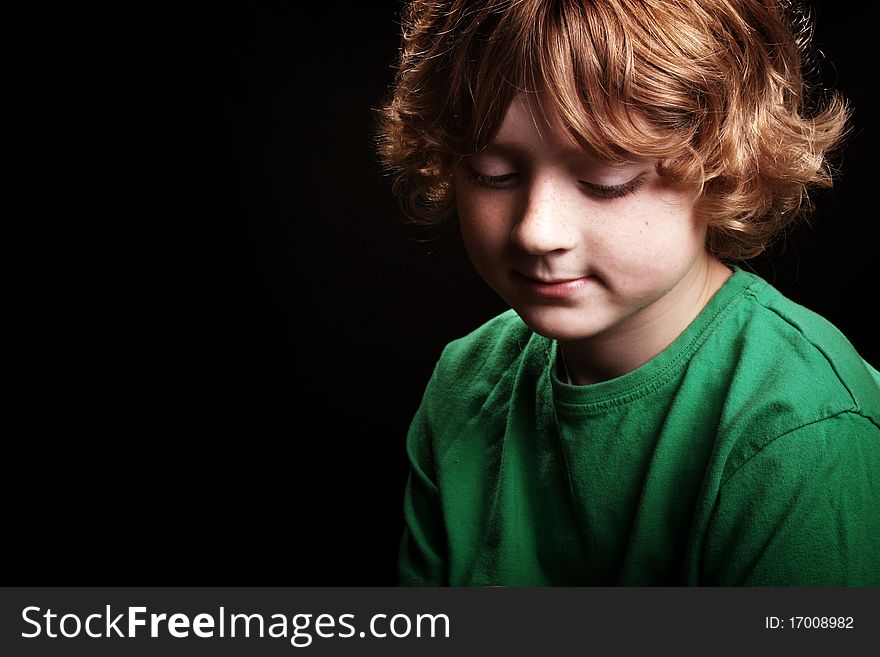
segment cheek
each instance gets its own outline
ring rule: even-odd
[[[611,243],[605,245],[619,266],[624,267],[642,277],[658,276],[672,269],[688,266],[705,250],[706,227],[695,218],[693,210],[687,205],[655,202],[634,207],[625,226],[614,235]]]
[[[456,201],[460,231],[471,257],[482,257],[501,250],[508,239],[511,230],[507,225],[507,219],[510,215],[510,210],[503,204],[493,199],[491,195],[475,192],[462,185],[463,189],[456,189]]]

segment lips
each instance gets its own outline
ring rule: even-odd
[[[533,275],[528,273],[517,270],[514,270],[514,273],[535,283],[552,285],[555,284],[562,284],[586,278],[591,278],[591,275],[558,276],[549,276],[537,274]]]
[[[578,280],[583,277],[560,278],[552,279],[546,279],[537,277],[525,276],[536,283],[548,285],[552,285],[568,283],[572,281]]]
[[[540,297],[552,299],[561,299],[571,296],[597,280],[593,276],[561,277],[532,276],[515,270],[514,278],[518,285],[530,295]]]

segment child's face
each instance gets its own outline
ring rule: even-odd
[[[690,191],[664,186],[651,161],[616,166],[591,158],[557,127],[558,120],[550,116],[551,125],[519,95],[514,100],[492,145],[455,166],[454,183],[461,229],[467,252],[480,275],[537,333],[561,340],[588,339],[621,331],[636,335],[645,327],[681,315],[683,300],[690,299],[711,257],[705,249],[706,226],[694,216]]]

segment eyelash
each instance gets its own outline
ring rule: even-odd
[[[617,199],[634,193],[645,183],[645,175],[642,174],[623,184],[610,186],[580,181],[592,196],[602,199]],[[519,175],[514,173],[497,176],[489,176],[478,173],[471,169],[466,169],[469,178],[474,185],[485,188],[494,189],[504,189],[510,187],[510,183]]]
[[[601,198],[618,198],[635,193],[644,183],[647,178],[642,174],[627,182],[622,184],[613,186],[599,185],[600,184],[581,182],[589,189],[591,194]]]

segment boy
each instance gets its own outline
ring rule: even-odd
[[[826,156],[844,134],[848,108],[836,94],[819,111],[807,112],[801,68],[806,39],[791,28],[800,14],[791,4],[769,0],[461,0],[411,3],[405,16],[401,61],[394,92],[383,112],[381,127],[383,161],[397,173],[396,187],[410,216],[432,223],[456,214],[468,254],[480,275],[512,308],[469,335],[446,346],[406,438],[411,465],[400,557],[401,583],[422,585],[730,585],[879,586],[880,569],[880,377],[833,326],[734,264],[760,253],[806,207],[806,188],[831,185]]]

